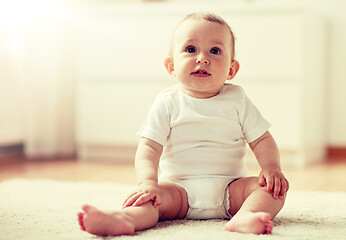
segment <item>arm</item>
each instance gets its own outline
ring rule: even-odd
[[[262,170],[259,176],[259,183],[262,187],[267,186],[267,192],[273,192],[273,196],[275,199],[284,197],[289,188],[289,184],[288,181],[283,174],[281,170],[280,163],[280,158],[278,149],[276,143],[271,135],[268,131],[261,136],[261,137],[254,141],[249,144],[257,159]]]
[[[135,190],[125,201],[123,207],[135,206],[139,206],[149,201],[152,201],[154,206],[155,207],[161,204],[161,199],[160,192],[158,186],[158,169],[160,157],[163,150],[163,146],[156,142],[152,140],[145,138],[141,138],[137,150],[135,160],[135,166],[138,183],[138,186]]]

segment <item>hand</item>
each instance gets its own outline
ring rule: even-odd
[[[272,191],[274,199],[282,198],[284,197],[289,188],[289,183],[279,168],[263,168],[259,176],[259,185],[262,187],[266,187],[267,192],[271,193]]]
[[[149,180],[150,181],[145,181],[139,184],[135,191],[127,197],[128,198],[124,201],[123,208],[129,207],[131,206],[136,207],[141,205],[147,202],[152,201],[153,203],[154,208],[155,208],[161,204],[161,194],[157,182]]]

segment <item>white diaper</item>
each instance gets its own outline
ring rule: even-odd
[[[213,177],[207,177],[203,178],[193,178],[181,180],[174,180],[173,182],[184,188],[187,193],[188,198],[189,208],[186,219],[230,219],[231,215],[228,213],[229,206],[230,208],[229,197],[228,184],[236,179],[229,178]]]

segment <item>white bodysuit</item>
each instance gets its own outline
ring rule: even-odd
[[[190,207],[186,218],[200,219],[219,218],[229,218],[228,207],[227,185],[235,179],[247,176],[247,170],[243,158],[246,152],[246,142],[250,143],[258,138],[267,131],[270,125],[262,116],[245,94],[244,90],[240,86],[225,83],[219,94],[213,97],[205,99],[197,99],[186,94],[181,90],[180,85],[176,85],[161,92],[156,98],[144,122],[144,123],[136,135],[150,139],[164,146],[160,162],[160,179],[169,180],[181,186],[186,190]]]

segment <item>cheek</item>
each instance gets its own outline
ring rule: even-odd
[[[228,74],[229,71],[231,67],[231,65],[230,61],[222,60],[218,61],[216,61],[216,65],[218,69],[222,72],[224,72]]]
[[[194,66],[193,61],[190,59],[181,59],[176,66],[176,70],[179,69],[177,70],[181,72],[190,71]]]

